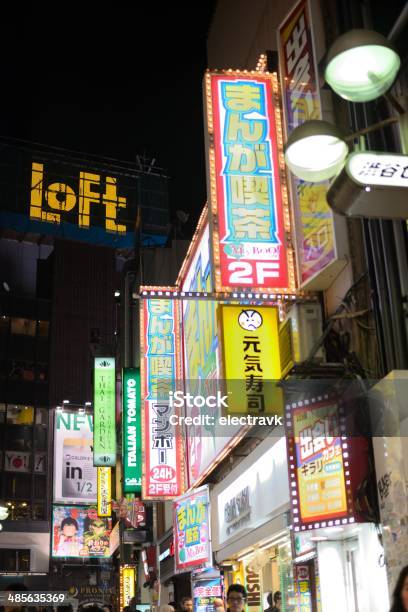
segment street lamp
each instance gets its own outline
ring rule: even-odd
[[[319,182],[335,176],[342,168],[348,153],[348,147],[341,131],[335,126],[326,121],[320,120],[308,120],[292,131],[284,148],[284,154],[286,163],[294,175],[305,181],[312,182]]]
[[[386,93],[394,81],[400,67],[401,62],[395,47],[382,35],[374,31],[361,29],[354,29],[340,36],[329,49],[326,59],[325,80],[340,97],[353,102],[367,102],[375,99]]]

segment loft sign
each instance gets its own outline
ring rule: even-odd
[[[31,186],[29,216],[34,220],[53,223],[59,225],[62,221],[67,220],[67,213],[72,217],[72,212],[77,212],[77,224],[79,228],[89,229],[91,225],[91,212],[96,206],[100,210],[94,212],[99,218],[104,217],[104,224],[106,231],[122,234],[126,234],[126,225],[118,223],[117,217],[119,209],[126,208],[127,204],[126,197],[118,196],[117,179],[109,176],[104,177],[99,174],[84,171],[80,171],[78,177],[78,184],[76,192],[69,184],[58,181],[52,183],[46,180],[44,164],[33,161],[31,168]]]

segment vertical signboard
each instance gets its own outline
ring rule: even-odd
[[[216,291],[229,291],[235,288],[246,288],[271,293],[293,291],[295,283],[293,269],[292,253],[287,242],[287,234],[290,230],[290,223],[284,175],[281,126],[277,79],[276,75],[252,74],[236,71],[206,72],[205,87],[207,128],[206,133],[208,192],[210,196],[210,216]]]
[[[219,571],[210,568],[210,569],[202,571],[192,574],[192,588],[193,608],[195,612],[213,612],[218,607],[217,604],[222,602],[223,590],[223,580]]]
[[[282,390],[275,385],[282,375],[279,345],[279,322],[278,309],[274,307],[221,306],[221,314],[223,334],[223,345],[224,367],[228,396],[228,412],[260,415],[266,413],[278,414],[282,412]]]
[[[93,464],[93,415],[84,413],[58,410],[55,413],[54,442],[54,502],[78,504],[88,504],[97,502],[97,471]]]
[[[139,369],[133,368],[125,368],[123,371],[122,400],[123,404],[122,409],[123,440],[122,444],[123,452],[123,489],[124,493],[133,493],[139,495],[141,494],[142,458],[141,414],[141,398],[140,375]]]
[[[171,499],[180,495],[184,487],[183,450],[182,440],[179,424],[171,422],[170,417],[175,414],[170,402],[170,393],[175,391],[177,381],[180,377],[179,366],[179,327],[178,305],[173,299],[143,299],[141,307],[141,337],[142,403],[142,445],[144,460],[142,478],[143,499]]]
[[[112,356],[111,357],[95,358],[94,365],[94,446],[93,453],[95,466],[114,466],[116,462],[116,437],[115,414],[115,360]]]
[[[136,567],[132,566],[124,565],[120,565],[120,609],[121,611],[130,604],[130,602],[135,595],[136,569]]]
[[[217,314],[218,306],[216,300],[182,300],[183,336],[183,362],[185,391],[195,396],[200,395],[206,397],[217,394],[220,376],[220,344],[217,327]],[[186,415],[193,418],[204,414],[209,417],[206,423],[202,423],[195,419],[195,424],[189,427],[186,433],[186,448],[188,460],[188,482],[190,487],[219,455],[231,438],[224,435],[218,424],[218,418],[222,414],[219,406],[205,406],[201,408],[194,406],[186,409]],[[176,283],[184,293],[192,292],[209,293],[213,291],[210,234],[207,205],[200,218],[197,229]]]
[[[97,510],[98,516],[107,517],[111,515],[111,501],[112,497],[111,486],[111,467],[97,467]]]
[[[256,569],[251,567],[251,563],[250,562],[244,565],[245,571],[245,585],[247,592],[247,604],[248,612],[259,612],[261,608],[262,604],[261,572]]]
[[[278,40],[283,104],[287,137],[298,126],[309,119],[322,119],[322,114],[310,14],[309,0],[300,0],[278,29]],[[291,176],[291,190],[296,239],[297,265],[300,285],[315,289],[327,289],[328,277],[331,285],[333,274],[326,278],[321,274],[336,262],[341,267],[345,264],[337,260],[334,217],[326,199],[329,184],[327,181],[314,184],[306,182]]]
[[[286,410],[286,423],[288,439],[289,469],[291,484],[292,508],[295,532],[308,528],[355,522],[353,507],[350,470],[349,445],[346,437],[341,435],[345,428],[342,410],[337,401],[328,399],[316,403],[307,400],[289,405]]]
[[[212,566],[212,554],[210,528],[209,497],[209,490],[207,485],[195,489],[193,492],[181,497],[173,502],[174,524],[174,536],[175,566],[177,571],[182,572],[189,571],[194,568]]]

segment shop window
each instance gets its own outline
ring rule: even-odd
[[[23,375],[22,377],[24,381],[28,381],[30,382],[35,380],[35,372],[34,363],[32,362],[24,362],[23,365]]]
[[[0,360],[0,378],[3,379],[7,378],[9,375],[10,369],[9,362],[8,362],[5,360]]]
[[[7,432],[7,449],[10,451],[19,451],[22,453],[27,453],[33,451],[32,436],[32,427],[28,426],[23,426],[9,425]]]
[[[37,380],[40,382],[46,382],[48,379],[48,365],[39,363],[37,367]]]
[[[39,499],[47,497],[46,496],[46,477],[44,476],[35,476],[34,479],[34,497]]]
[[[42,320],[38,321],[38,335],[41,337],[48,337],[49,333],[49,322],[47,321],[40,321]]]
[[[35,450],[38,451],[46,451],[47,449],[47,432],[45,428],[41,425],[36,425],[35,428],[34,432]]]
[[[32,406],[20,405],[10,405],[10,403],[7,407],[7,423],[14,425],[32,425],[34,420],[34,409]]]
[[[31,319],[17,318],[13,317],[11,320],[11,333],[18,335],[26,335],[34,337],[36,332],[36,321]]]
[[[0,572],[30,572],[30,549],[18,549],[0,548]]]
[[[32,519],[35,520],[46,520],[46,510],[44,502],[36,502],[33,504],[32,511]]]
[[[2,315],[0,318],[0,336],[4,336],[8,334],[9,329],[10,321],[9,317]]]
[[[24,364],[25,363],[21,361],[17,361],[13,360],[9,365],[8,376],[11,380],[23,380]]]
[[[16,501],[19,500],[24,503],[31,495],[31,475],[18,473],[18,474],[4,472],[5,488],[5,494],[6,498],[12,499],[14,507],[12,506],[11,516],[12,520],[19,520],[16,518],[13,519],[13,515],[17,516],[18,513],[23,511],[25,507],[20,507]]]
[[[47,409],[43,408],[37,408],[36,411],[35,421],[36,425],[41,425],[44,427],[48,427],[48,413]]]

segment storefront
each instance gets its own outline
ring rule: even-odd
[[[159,593],[159,605],[165,605],[171,602],[179,603],[182,597],[187,596],[191,596],[191,574],[188,572],[177,574],[175,570],[174,545],[173,536],[173,530],[171,527],[163,536],[159,541],[158,547],[159,561],[160,595]]]
[[[211,494],[212,518],[212,538],[216,561],[224,571],[225,588],[234,583],[244,584],[248,593],[248,611],[253,612],[263,610],[269,607],[268,594],[282,591],[282,611],[296,610],[295,589],[292,567],[292,550],[289,526],[290,522],[288,474],[285,437],[276,435],[265,440],[247,457],[221,482],[214,487]]]

